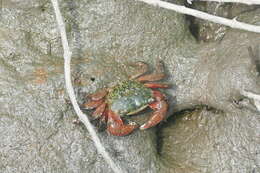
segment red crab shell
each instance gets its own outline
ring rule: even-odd
[[[156,125],[165,119],[168,107],[164,94],[159,91],[153,89],[160,88],[166,88],[170,87],[166,84],[158,83],[153,82],[163,79],[165,75],[163,71],[161,62],[157,65],[157,70],[155,73],[143,75],[148,69],[148,65],[142,62],[138,62],[136,65],[141,67],[142,71],[141,73],[132,77],[128,80],[119,83],[113,87],[108,89],[106,88],[99,91],[93,94],[89,95],[90,101],[83,104],[83,109],[95,109],[92,115],[95,118],[99,118],[107,123],[107,131],[111,134],[117,136],[123,136],[129,134],[138,127],[142,130],[152,127]],[[134,114],[147,107],[148,106],[154,110],[154,111],[149,120],[144,124],[139,127],[137,124],[133,122],[126,124],[125,125],[121,117],[128,115]]]

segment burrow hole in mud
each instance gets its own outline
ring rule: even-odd
[[[197,41],[199,38],[199,27],[198,23],[195,22],[195,20],[196,18],[192,16],[188,15],[185,15],[185,19],[186,23],[188,26],[190,32],[194,37]],[[187,7],[192,9],[193,7],[193,5],[186,2],[185,3],[184,5]]]
[[[188,24],[189,30],[196,40],[199,40],[199,26],[196,22],[195,24],[195,17],[186,15],[185,17]]]
[[[90,79],[93,83],[96,79],[94,77],[91,77]]]

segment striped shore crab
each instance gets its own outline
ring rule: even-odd
[[[148,70],[148,65],[143,62],[139,62],[134,64],[136,66],[141,70],[135,75],[130,77],[130,79],[120,82],[110,88],[101,89],[95,93],[88,96],[90,100],[83,104],[82,107],[84,109],[95,109],[92,115],[94,119],[98,118],[107,124],[107,131],[111,134],[117,136],[123,136],[131,133],[135,129],[139,127],[141,130],[147,129],[156,125],[162,121],[166,116],[168,105],[164,94],[157,90],[154,89],[159,88],[166,88],[170,87],[166,84],[154,82],[164,78],[165,76],[162,64],[161,62],[158,62],[157,67],[155,72],[150,74],[145,74]],[[144,124],[140,126],[133,122],[125,124],[121,117],[123,117],[137,113],[145,108],[149,107],[154,110],[154,111],[149,120]]]

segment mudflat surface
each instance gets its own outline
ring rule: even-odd
[[[212,32],[192,35],[186,17],[177,13],[140,3],[124,0],[118,1],[114,0],[98,1],[85,0],[78,2],[68,0],[59,2],[65,20],[69,42],[73,52],[72,67],[73,83],[79,104],[85,102],[85,95],[104,87],[108,87],[127,78],[136,71],[126,64],[130,62],[143,61],[149,64],[153,72],[157,60],[163,60],[167,75],[163,82],[171,84],[172,88],[162,91],[167,95],[169,106],[168,119],[157,127],[144,131],[137,130],[130,135],[123,137],[113,137],[97,126],[98,134],[106,149],[117,164],[128,172],[152,172],[201,173],[260,172],[260,140],[259,136],[260,126],[260,114],[255,108],[251,101],[240,94],[243,89],[260,94],[258,71],[257,65],[248,52],[248,47],[251,46],[255,55],[259,55],[259,34],[225,28],[221,28],[221,40],[218,32]],[[74,173],[85,172],[113,172],[97,152],[87,130],[81,125],[77,125],[72,122],[77,118],[69,102],[64,86],[63,61],[63,53],[53,10],[50,1],[38,0],[17,1],[11,0],[2,0],[0,15],[0,133],[0,172],[6,173],[17,172],[25,173],[58,172]],[[260,9],[237,6],[221,9],[224,14],[235,14],[239,20],[250,23],[260,22]],[[147,120],[151,111],[146,110],[129,119],[141,124]],[[206,38],[219,38],[201,41],[195,40],[202,35],[211,35]]]

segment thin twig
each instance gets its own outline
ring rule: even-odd
[[[141,1],[151,5],[158,6],[167,9],[173,10],[180,13],[189,15],[200,18],[202,19],[211,21],[216,23],[225,25],[230,27],[244,30],[253,32],[260,33],[260,26],[253,25],[241,22],[238,22],[235,18],[233,19],[227,19],[222,17],[216,16],[203,12],[193,9],[188,8],[184,6],[178,5],[158,0],[138,0],[136,1]]]
[[[223,2],[236,3],[240,3],[249,5],[253,5],[256,4],[254,5],[260,4],[260,0],[187,0],[187,2],[191,4],[192,3],[198,1],[198,2],[201,1],[216,2],[222,3]]]
[[[247,92],[249,91],[242,90],[241,93],[243,95],[254,100],[254,103],[256,107],[258,110],[259,112],[260,110],[260,95],[252,93],[253,92]]]
[[[98,151],[104,158],[113,170],[113,171],[117,173],[121,173],[122,169],[117,166],[105,150],[105,149],[101,143],[99,138],[96,133],[94,129],[86,115],[81,111],[78,104],[76,100],[76,98],[71,81],[71,73],[70,69],[71,53],[68,43],[65,29],[63,19],[60,12],[59,7],[57,0],[51,0],[51,1],[53,5],[59,30],[60,32],[64,54],[64,64],[65,78],[66,88],[68,93],[74,109],[78,116],[80,120],[85,125],[89,132],[91,136]]]

